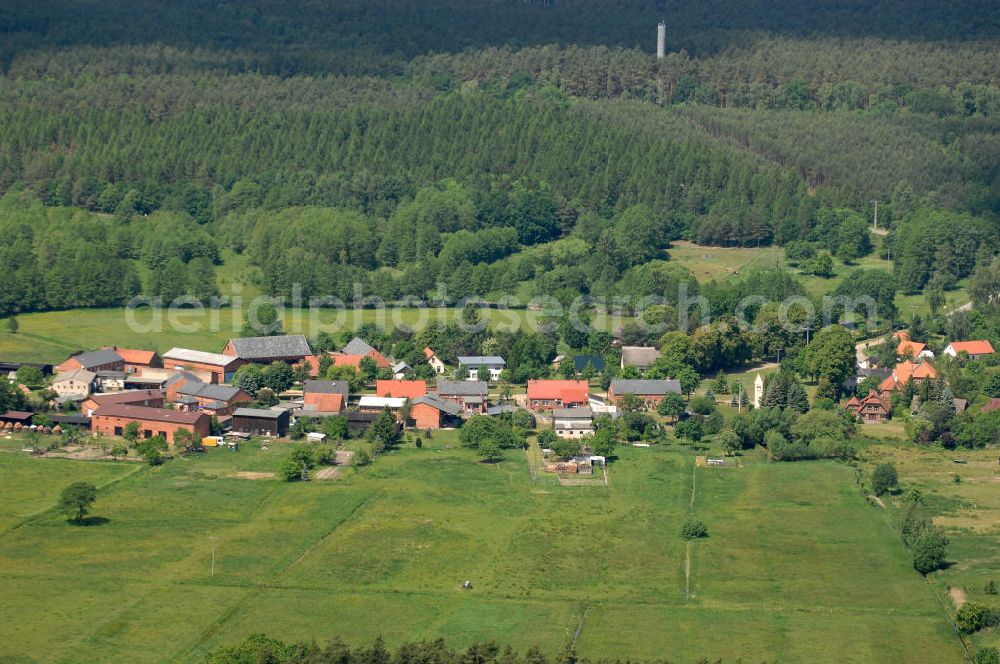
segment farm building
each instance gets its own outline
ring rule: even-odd
[[[527,404],[530,409],[538,411],[556,408],[586,405],[588,401],[588,382],[583,380],[529,380],[527,384]]]
[[[96,373],[96,384],[99,392],[110,392],[123,391],[125,384],[126,374],[124,371],[110,370],[101,370]]]
[[[635,367],[641,371],[649,368],[659,359],[660,355],[659,350],[653,347],[629,346],[623,346],[621,350],[621,360],[620,367],[623,368],[627,366]]]
[[[306,380],[303,384],[303,410],[318,413],[328,413],[332,414],[339,413],[346,407],[349,391],[349,385],[347,381]]]
[[[392,368],[393,378],[397,380],[403,380],[408,372],[412,371],[412,367],[404,361],[399,361]]]
[[[238,358],[228,355],[178,348],[173,348],[163,355],[163,361],[165,368],[195,373],[202,372],[208,372],[211,376],[210,382],[217,383],[229,382],[235,372],[244,362]]]
[[[22,411],[7,411],[0,415],[0,424],[21,424],[22,427],[30,425],[34,415],[32,412]]]
[[[627,394],[632,394],[641,400],[650,408],[655,408],[665,395],[672,393],[681,394],[680,382],[672,379],[666,380],[646,380],[616,379],[611,381],[608,393],[609,400],[614,406],[618,406],[622,397]]]
[[[407,400],[405,397],[383,397],[368,395],[360,397],[358,404],[360,412],[379,413],[388,407],[392,412],[397,413],[403,406]]]
[[[162,434],[169,444],[173,442],[175,433],[180,430],[186,430],[204,436],[210,435],[211,417],[205,413],[189,412],[160,408],[120,404],[111,404],[100,408],[92,417],[91,428],[95,434],[122,436],[125,426],[134,421],[139,424],[141,437],[148,438]]]
[[[553,429],[558,437],[565,438],[580,438],[594,433],[593,412],[589,407],[570,408],[556,409],[552,411],[553,423]]]
[[[457,381],[445,379],[438,379],[437,394],[444,399],[453,401],[462,407],[463,412],[470,413],[485,413],[487,405],[488,383],[481,381]]]
[[[230,339],[221,354],[234,357],[246,362],[267,364],[276,361],[286,362],[290,364],[302,361],[306,357],[313,354],[304,336],[300,335],[284,335],[278,336],[240,338]]]
[[[286,410],[270,410],[250,408],[237,408],[232,415],[232,431],[253,435],[264,435],[276,437],[282,437],[286,435],[289,427],[290,413]]]
[[[417,397],[427,394],[427,385],[425,381],[421,380],[376,380],[376,395],[382,397],[398,397],[414,399]]]
[[[162,408],[165,403],[165,396],[163,392],[158,390],[135,390],[97,395],[92,395],[83,401],[81,405],[81,411],[88,416],[93,416],[96,412],[105,407],[120,405],[130,405],[154,408]]]
[[[96,383],[96,373],[85,369],[74,369],[69,371],[59,373],[54,379],[51,385],[52,390],[61,397],[75,396],[86,397],[90,395],[94,388]]]
[[[192,381],[188,381],[176,389],[176,397],[186,397],[192,400],[187,406],[187,410],[210,410],[215,415],[230,415],[239,404],[252,402],[252,398],[248,393],[236,387]]]
[[[366,342],[355,336],[340,352],[331,354],[334,360],[335,366],[352,366],[359,370],[361,361],[366,357],[368,357],[375,361],[377,367],[381,369],[386,368],[390,368],[390,364],[387,358],[376,349]]]
[[[154,351],[133,349],[115,348],[111,348],[123,358],[124,362],[124,369],[125,373],[130,374],[141,373],[143,370],[151,368],[163,368],[162,358]]]
[[[600,373],[604,372],[605,364],[603,357],[595,355],[577,355],[572,358],[575,370],[578,375],[583,373],[589,365],[597,372]]]
[[[113,370],[124,371],[125,361],[118,353],[110,349],[101,349],[93,351],[79,353],[71,356],[56,368],[61,373],[82,369],[93,372],[101,370]]]
[[[419,429],[436,429],[444,427],[457,425],[460,420],[461,407],[453,401],[447,400],[435,394],[425,394],[413,399],[410,415],[414,426]]]

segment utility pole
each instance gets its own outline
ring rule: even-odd
[[[212,543],[211,571],[211,575],[214,576],[215,565],[216,555],[216,543],[219,537],[215,536],[210,536],[209,538]]]

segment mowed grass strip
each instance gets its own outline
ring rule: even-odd
[[[689,504],[693,459],[685,453],[623,447],[606,487],[570,487],[533,483],[522,452],[512,450],[501,464],[481,464],[470,450],[406,448],[382,457],[372,466],[338,481],[288,484],[275,480],[241,480],[233,472],[274,470],[288,450],[277,444],[266,451],[248,445],[238,453],[216,450],[121,479],[101,493],[94,512],[109,519],[105,525],[75,529],[47,512],[0,538],[0,621],[11,627],[0,645],[0,658],[26,656],[42,661],[197,661],[210,649],[262,630],[282,639],[341,637],[361,645],[382,634],[389,643],[442,636],[457,647],[482,639],[557,652],[583,622],[578,651],[586,656],[668,657],[685,661],[703,655],[796,661],[928,661],[909,655],[928,653],[938,662],[959,661],[958,646],[919,577],[911,571],[883,516],[857,496],[849,469],[833,463],[753,464],[740,469],[699,469],[696,509],[712,536],[694,544],[694,598],[684,599],[684,543],[678,535]],[[32,481],[62,486],[44,475],[50,461],[21,458],[43,469]],[[57,616],[55,631],[31,616]],[[216,572],[210,574],[212,537],[216,547]]]

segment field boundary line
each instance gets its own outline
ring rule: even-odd
[[[691,581],[692,559],[693,550],[691,540],[686,542],[685,565],[685,602],[689,602],[691,598]],[[696,498],[697,482],[696,484],[697,470],[697,463],[692,463],[692,475],[691,492],[689,502],[689,516],[694,516],[694,507]]]
[[[0,531],[0,539],[24,527],[33,521],[57,510],[59,503],[55,503],[49,506],[24,517],[15,523]],[[122,476],[108,481],[96,487],[99,493],[104,491],[123,481],[136,475],[144,472],[151,467],[146,464],[130,464],[135,467],[129,472]],[[72,462],[93,463],[87,461],[64,459],[47,459],[45,461]]]
[[[590,608],[590,603],[588,602],[584,607],[583,611],[579,620],[575,631],[570,643],[571,647],[574,647],[582,631],[587,614]]]
[[[169,657],[169,661],[189,661],[193,652],[206,642],[212,636],[241,609],[249,607],[256,597],[263,593],[264,589],[272,587],[260,581],[254,585],[250,585],[244,594],[218,615],[218,617],[205,627],[192,644],[173,654]],[[382,494],[378,491],[373,491],[361,501],[341,519],[337,522],[324,534],[308,545],[294,561],[282,567],[277,567],[270,572],[269,576],[273,578],[292,569],[297,565],[313,550],[320,544],[325,541],[367,504],[374,496]]]

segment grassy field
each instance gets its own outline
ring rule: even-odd
[[[667,657],[689,662],[700,656],[810,662],[961,661],[960,649],[939,605],[914,571],[886,520],[857,493],[849,468],[832,463],[768,464],[751,455],[741,468],[696,469],[689,454],[626,447],[611,468],[608,487],[563,487],[547,478],[532,483],[523,452],[510,452],[503,464],[479,464],[467,450],[453,449],[454,432],[441,432],[422,449],[404,448],[338,481],[295,484],[237,478],[236,471],[273,471],[287,452],[279,445],[264,451],[251,445],[236,453],[218,450],[151,469],[145,466],[27,458],[0,444],[7,512],[22,522],[0,535],[0,622],[5,626],[0,657],[20,661],[197,661],[210,649],[262,630],[286,640],[339,635],[357,644],[383,635],[388,642],[441,636],[457,646],[482,638],[555,652],[579,630],[578,651],[587,656]],[[44,507],[76,476],[114,482],[102,491],[94,513],[108,519],[104,526],[72,527]],[[711,537],[689,545],[679,538],[680,523],[690,509],[707,522]],[[210,574],[213,541],[217,558],[215,574]]]
[[[176,326],[165,312],[158,318],[148,309],[131,312],[115,309],[83,309],[18,315],[20,328],[17,334],[10,334],[4,325],[0,330],[0,359],[21,361],[60,362],[73,352],[108,345],[156,350],[161,353],[177,346],[220,353],[230,337],[239,336],[243,315],[236,310],[222,309],[215,312],[191,310],[181,310],[175,314]],[[334,333],[344,330],[354,330],[364,323],[374,323],[386,329],[393,329],[403,325],[419,331],[431,321],[453,322],[459,320],[462,310],[451,308],[419,309],[414,307],[396,309],[318,310],[313,314],[307,311],[285,313],[284,320],[286,332],[312,337],[322,331]],[[545,317],[542,312],[519,310],[483,310],[482,315],[493,329],[509,331],[520,329],[538,330]],[[594,326],[611,331],[630,318],[595,313],[591,319]]]
[[[891,461],[897,466],[901,488],[915,487],[920,490],[936,524],[946,530],[950,541],[948,551],[949,567],[934,575],[935,587],[945,603],[953,602],[945,593],[948,588],[960,588],[968,600],[980,602],[995,609],[1000,607],[1000,596],[986,594],[983,589],[988,580],[1000,581],[1000,455],[997,449],[949,451],[917,448],[903,444],[874,446],[867,449],[866,458],[868,469],[880,462]],[[970,641],[979,646],[1000,646],[1000,628],[993,628],[969,637]],[[967,463],[955,463],[956,458]]]

